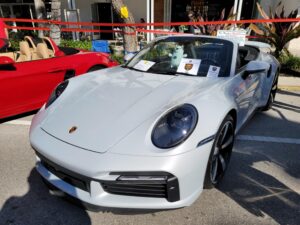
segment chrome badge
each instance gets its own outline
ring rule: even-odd
[[[70,128],[69,131],[70,134],[74,133],[77,129],[77,128],[78,127],[74,126]]]

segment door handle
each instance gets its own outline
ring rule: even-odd
[[[56,68],[48,70],[48,73],[54,73],[61,72],[65,70],[64,68]]]

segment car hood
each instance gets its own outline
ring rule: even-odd
[[[145,121],[151,118],[160,118],[162,114],[171,108],[187,102],[189,98],[201,92],[205,92],[218,83],[217,79],[213,79],[196,77],[162,75],[145,73],[122,68],[118,67],[86,75],[90,77],[77,87],[72,89],[72,80],[63,96],[59,103],[50,107],[51,109],[46,119],[42,125],[42,129],[49,134],[63,141],[78,147],[88,150],[101,153],[107,152],[110,148],[119,142]],[[77,127],[76,131],[70,132],[71,127]]]

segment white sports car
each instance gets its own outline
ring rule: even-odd
[[[274,57],[261,51],[263,44],[248,42],[242,47],[233,41],[220,38],[201,36],[174,36],[159,38],[144,48],[125,65],[95,72],[65,81],[57,86],[47,102],[33,119],[30,134],[31,144],[37,155],[37,170],[48,183],[83,202],[98,206],[125,208],[141,208],[162,209],[189,206],[197,199],[204,187],[213,187],[219,184],[228,165],[232,151],[235,135],[257,109],[269,109],[275,97],[279,70],[279,63]]]

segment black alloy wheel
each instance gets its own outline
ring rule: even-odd
[[[204,188],[211,188],[215,187],[219,184],[222,179],[230,161],[230,159],[232,152],[234,141],[234,135],[235,127],[233,118],[229,115],[227,115],[220,127],[216,135],[215,139],[208,162],[205,180],[204,184]]]

